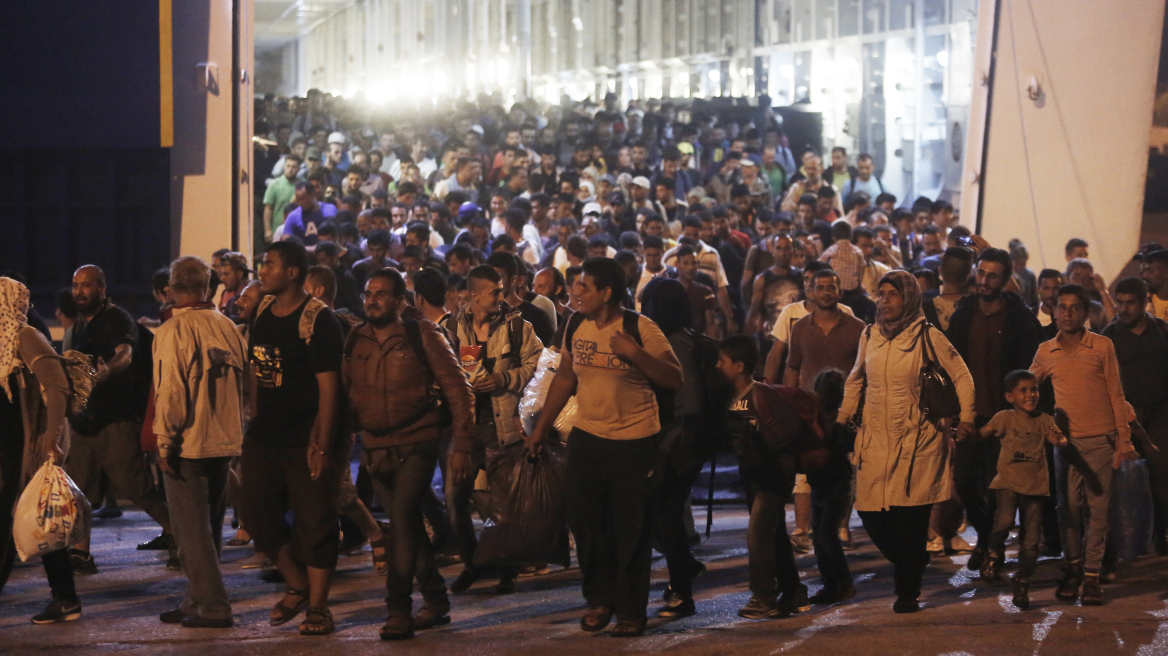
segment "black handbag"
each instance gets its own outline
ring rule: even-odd
[[[922,344],[922,365],[919,376],[919,408],[923,419],[934,422],[959,416],[961,409],[960,402],[953,382],[948,373],[938,360],[929,336],[930,323],[924,321],[918,339]]]

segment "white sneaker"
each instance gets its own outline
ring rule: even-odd
[[[945,550],[943,540],[939,535],[935,538],[928,541],[927,548],[928,553],[933,554],[943,554]]]
[[[974,547],[967,542],[961,535],[958,535],[946,541],[944,552],[951,554],[967,554],[972,553]]]

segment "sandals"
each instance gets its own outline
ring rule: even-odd
[[[414,615],[412,622],[415,630],[424,630],[446,625],[451,623],[451,619],[449,615],[450,609],[450,605],[448,602],[443,604],[434,604],[427,602],[419,609],[418,613]]]
[[[226,542],[226,546],[233,547],[245,546],[251,542],[250,534],[244,529],[240,528],[236,533],[235,536]]]
[[[285,593],[288,596],[298,597],[302,600],[292,607],[285,606],[282,599],[272,610],[279,615],[269,617],[270,626],[281,626],[287,623],[293,619],[303,610],[309,605],[309,591],[287,588]]]
[[[606,628],[612,619],[613,613],[611,608],[602,606],[598,607],[590,608],[581,619],[580,624],[582,630],[586,632],[593,633],[598,632]]]
[[[374,571],[379,574],[386,574],[389,568],[388,563],[388,526],[378,523],[382,531],[382,537],[378,540],[371,540],[370,542]],[[377,555],[380,549],[381,555]]]
[[[309,607],[306,613],[306,620],[299,625],[299,631],[302,636],[322,636],[334,633],[336,629],[331,611],[327,608]]]
[[[410,639],[414,637],[414,627],[412,619],[407,615],[395,615],[389,616],[380,631],[380,639],[384,641],[394,641]]]
[[[637,620],[623,619],[618,621],[611,632],[611,636],[621,638],[638,637],[644,634],[646,627],[646,621],[643,619]]]

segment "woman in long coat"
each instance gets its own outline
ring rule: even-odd
[[[918,611],[923,572],[928,563],[927,536],[931,505],[951,498],[950,441],[943,426],[923,418],[920,409],[920,375],[923,362],[922,337],[926,328],[938,362],[946,370],[956,389],[961,407],[957,436],[960,440],[973,432],[974,385],[966,365],[941,331],[928,326],[922,314],[920,292],[914,277],[904,270],[894,270],[880,279],[877,323],[861,336],[857,361],[847,380],[845,399],[837,420],[847,424],[856,413],[863,396],[862,420],[855,446],[857,496],[855,506],[871,539],[893,565],[897,600],[892,609],[901,613]]]

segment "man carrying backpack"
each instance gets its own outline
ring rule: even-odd
[[[432,480],[439,456],[439,435],[446,424],[453,423],[452,452],[447,472],[452,481],[461,482],[469,476],[474,428],[472,391],[440,327],[426,320],[402,320],[401,315],[406,306],[404,278],[394,269],[383,269],[370,274],[363,297],[367,322],[355,327],[347,338],[341,376],[359,429],[364,432],[362,457],[376,492],[389,516],[389,569],[386,581],[388,618],[379,635],[384,641],[413,638],[415,628],[428,628],[448,621],[449,605],[444,582],[433,563],[432,545],[427,538],[422,519],[422,498]],[[420,573],[424,606],[416,617],[411,617],[413,578]]]
[[[721,342],[718,370],[733,387],[735,395],[730,404],[727,424],[739,461],[739,471],[752,497],[747,535],[750,600],[738,613],[740,617],[755,620],[785,617],[810,609],[806,586],[800,582],[791,542],[786,532],[785,505],[792,495],[795,475],[801,464],[817,452],[826,456],[821,442],[806,430],[806,421],[795,405],[787,401],[788,394],[768,385],[754,381],[752,376],[759,359],[758,345],[750,335],[735,335]],[[793,395],[801,395],[800,391],[786,388]]]
[[[531,324],[523,319],[519,311],[503,302],[504,282],[497,269],[489,264],[474,268],[467,277],[468,304],[458,316],[448,319],[445,326],[459,357],[460,364],[474,391],[475,403],[475,426],[471,461],[472,471],[485,470],[486,450],[510,446],[521,441],[519,403],[526,385],[534,375],[543,347]],[[450,480],[446,486],[448,511],[464,568],[450,589],[456,593],[465,592],[482,573],[473,566],[476,541],[469,503],[475,480],[469,477],[460,481]],[[500,594],[514,593],[517,588],[515,570],[502,571],[496,592]]]

